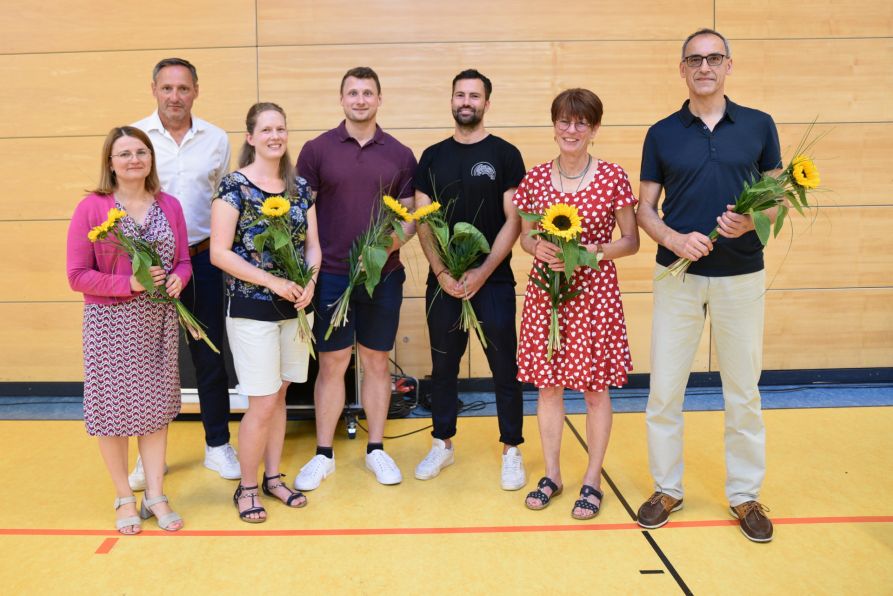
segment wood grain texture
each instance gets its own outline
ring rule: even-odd
[[[66,303],[46,303],[40,304],[0,303],[0,316],[2,320],[16,323],[0,325],[0,382],[80,382],[83,378],[82,341],[81,334],[83,306],[80,301]]]
[[[778,39],[808,37],[836,38],[843,37],[880,37],[893,35],[893,4],[886,2],[874,2],[870,0],[817,0],[810,2],[806,11],[803,4],[792,0],[751,0],[747,2],[737,2],[733,0],[715,0],[716,28],[730,38],[774,38]]]
[[[170,50],[12,55],[0,55],[0,76],[8,83],[0,88],[0,105],[16,118],[0,118],[0,137],[57,137],[81,135],[105,136],[112,127],[131,123],[148,115],[157,107],[151,92],[151,75],[154,64],[174,53],[180,53],[198,68],[200,94],[194,106],[194,114],[227,130],[239,131],[243,129],[244,116],[249,106],[256,101],[256,57],[253,49]]]
[[[444,41],[449,42],[572,39],[622,39],[637,38],[684,39],[692,26],[690,15],[711,13],[713,4],[706,0],[682,0],[669,11],[659,0],[633,0],[619,4],[604,0],[569,0],[558,6],[533,0],[483,1],[460,0],[448,3],[414,2],[393,2],[386,0],[371,0],[360,5],[346,0],[306,0],[298,3],[285,0],[258,0],[258,45],[339,45]],[[375,19],[375,26],[370,26],[369,17]]]
[[[107,50],[164,49],[181,51],[186,48],[225,47],[255,45],[255,0],[191,0],[187,2],[173,2],[169,0],[147,4],[123,3],[112,0],[96,0],[86,3],[71,2],[67,0],[47,0],[37,3],[18,3],[13,9],[3,10],[0,22],[4,34],[0,40],[0,53],[28,53],[77,52]]]

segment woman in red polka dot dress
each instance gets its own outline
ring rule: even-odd
[[[579,266],[571,278],[571,292],[579,290],[579,294],[559,307],[560,348],[547,358],[551,304],[548,294],[529,280],[525,294],[518,353],[519,379],[539,387],[537,414],[545,464],[545,475],[524,502],[531,509],[543,509],[563,488],[559,460],[564,419],[563,388],[583,391],[587,409],[586,424],[589,461],[579,499],[573,504],[572,517],[587,520],[597,515],[601,504],[600,475],[613,418],[607,385],[622,386],[627,382],[627,372],[632,368],[614,259],[637,253],[639,240],[633,206],[637,203],[625,172],[619,166],[595,158],[587,153],[600,125],[603,110],[600,99],[587,89],[569,89],[556,96],[551,111],[559,157],[529,170],[512,199],[521,212],[542,213],[552,204],[565,203],[576,207],[583,222],[579,241],[588,251],[600,255],[600,270]],[[530,237],[533,223],[522,220],[521,247],[552,270],[563,270],[563,263],[556,255],[559,247],[538,236]],[[620,228],[621,238],[611,241],[615,224]]]

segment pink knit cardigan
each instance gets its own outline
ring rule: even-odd
[[[108,241],[90,242],[87,235],[91,228],[105,221],[109,210],[116,205],[113,195],[102,195],[93,193],[84,198],[75,209],[68,231],[67,248],[67,274],[71,289],[83,293],[85,302],[96,304],[116,304],[134,299],[139,294],[131,290],[130,281],[132,270],[130,259],[122,250]],[[184,287],[189,280],[192,272],[185,221],[180,203],[177,199],[160,191],[155,198],[174,233],[176,250],[172,272],[181,277]]]

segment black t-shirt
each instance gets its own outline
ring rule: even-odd
[[[519,149],[495,135],[490,134],[481,141],[471,144],[461,144],[451,137],[427,148],[421,156],[414,180],[415,188],[442,204],[451,229],[456,222],[468,222],[478,228],[492,246],[506,220],[502,197],[506,191],[518,186],[526,172]],[[495,268],[488,281],[514,283],[509,255]],[[433,272],[429,272],[429,283],[436,283]]]

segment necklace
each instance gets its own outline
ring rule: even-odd
[[[563,178],[566,178],[570,180],[580,180],[576,188],[573,192],[576,193],[581,187],[586,175],[591,167],[592,161],[591,155],[589,154],[587,164],[580,174],[573,176],[566,175],[563,171],[560,164],[560,156],[555,160],[559,173],[559,184],[561,192],[564,193],[563,182]]]

